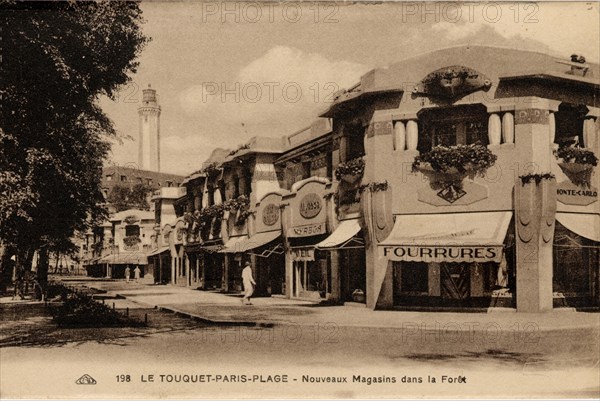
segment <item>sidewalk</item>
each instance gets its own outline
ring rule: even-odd
[[[380,310],[373,311],[362,306],[320,306],[310,302],[277,298],[252,298],[253,305],[242,305],[241,296],[188,289],[184,287],[147,285],[121,282],[87,282],[82,280],[81,284],[98,290],[107,291],[107,296],[119,296],[131,301],[189,316],[208,323],[219,325],[240,325],[268,327],[282,325],[345,327],[393,328],[408,330],[438,330],[453,331],[494,330],[511,330],[528,332],[565,330],[572,329],[595,329],[600,331],[600,312],[580,312],[556,309],[552,312],[539,314],[525,313],[516,313],[512,310],[490,313],[415,312]]]

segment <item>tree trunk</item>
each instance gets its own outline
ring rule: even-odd
[[[14,249],[3,244],[0,257],[0,293],[6,293],[8,289],[12,282],[12,278],[14,266],[14,261],[10,258],[15,255]]]
[[[49,266],[49,260],[48,249],[42,248],[39,252],[39,256],[37,268],[37,280],[39,285],[36,289],[36,295],[38,299],[42,299],[42,291],[45,291],[47,287]]]

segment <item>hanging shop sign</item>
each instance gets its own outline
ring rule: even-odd
[[[273,204],[268,204],[263,210],[263,221],[264,225],[268,226],[272,226],[274,225],[278,222],[279,218],[279,208],[277,205]]]
[[[299,237],[319,235],[326,233],[326,227],[324,222],[318,223],[306,225],[290,228],[288,231],[288,236],[293,237]]]
[[[322,202],[321,198],[315,193],[310,193],[305,195],[300,202],[300,215],[306,219],[310,219],[316,217],[320,212],[322,208]]]
[[[314,261],[315,259],[314,248],[292,248],[291,251],[291,255],[292,261]]]
[[[595,186],[586,187],[578,186],[567,180],[562,182],[557,185],[557,200],[564,204],[573,205],[585,206],[598,201],[598,190]]]

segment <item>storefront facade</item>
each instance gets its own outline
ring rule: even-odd
[[[282,201],[285,206],[284,211],[283,229],[286,237],[286,285],[288,297],[316,300],[326,300],[331,297],[332,289],[332,282],[331,261],[329,252],[318,249],[316,245],[328,237],[331,214],[329,210],[331,206],[326,198],[331,189],[331,182],[324,178],[314,177],[297,182],[292,186],[290,194],[283,197]]]
[[[251,228],[251,235],[244,243],[240,244],[240,249],[247,254],[254,269],[253,273],[256,283],[255,293],[259,296],[271,296],[275,295],[282,296],[286,294],[285,256],[282,232],[282,220],[281,213],[282,195],[287,191],[280,190],[268,193],[259,200],[254,210]]]
[[[398,63],[384,70],[374,70],[366,74],[353,93],[344,94],[324,115],[340,122],[351,119],[364,121],[365,170],[361,200],[367,264],[367,305],[372,308],[388,308],[415,305],[474,307],[508,306],[524,312],[543,312],[556,306],[598,305],[598,261],[599,204],[597,200],[598,176],[592,162],[586,167],[588,183],[566,177],[573,161],[559,156],[565,147],[573,147],[578,154],[588,151],[598,157],[598,66],[554,59],[543,54],[485,47],[471,46],[443,50]],[[442,146],[450,157],[463,155],[475,148],[463,170],[443,170],[438,163],[453,163],[449,160],[434,159],[442,152],[435,146]],[[532,71],[540,72],[532,79]]]

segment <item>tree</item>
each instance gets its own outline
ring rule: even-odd
[[[148,40],[141,32],[142,14],[137,2],[13,2],[3,2],[0,7],[3,55],[0,68],[3,79],[0,89],[3,116],[0,124],[0,244],[4,250],[1,260],[16,254],[16,267],[19,272],[29,270],[34,251],[39,250],[41,262],[47,260],[48,251],[70,250],[75,232],[85,230],[105,217],[105,210],[100,206],[103,201],[100,185],[102,164],[110,147],[107,139],[116,135],[113,125],[97,104],[99,96],[104,95],[114,99],[120,87],[130,81],[129,74],[135,73],[138,65],[136,60]],[[38,280],[46,281],[47,275],[42,267]],[[4,269],[9,263],[2,263],[0,269]]]
[[[148,195],[153,191],[150,187],[144,184],[138,183],[131,187],[116,185],[112,188],[107,198],[107,202],[114,207],[117,212],[133,208],[144,210],[149,210]]]

